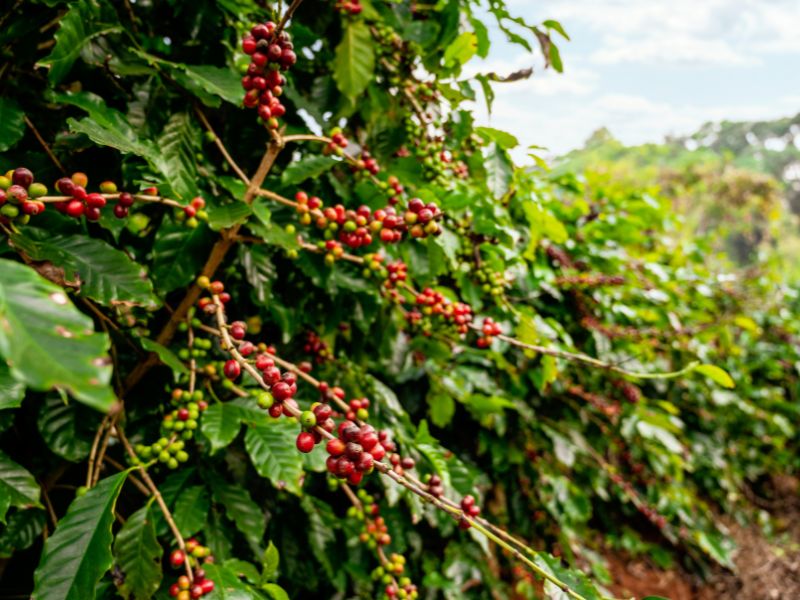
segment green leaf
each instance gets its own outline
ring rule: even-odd
[[[237,528],[244,536],[256,554],[263,548],[262,543],[266,528],[266,520],[264,512],[252,499],[248,491],[237,485],[230,484],[221,477],[211,473],[208,478],[212,492],[213,500],[224,507],[226,515],[233,521]]]
[[[37,509],[15,510],[8,518],[6,526],[0,529],[0,558],[10,558],[15,552],[29,548],[41,534],[45,523],[45,511]]]
[[[38,566],[34,574],[34,587],[33,596],[38,600],[93,600],[95,596],[95,586],[102,576],[111,566],[113,561],[111,550],[115,505],[121,489],[128,475],[128,470],[102,480],[84,495],[76,498],[69,507],[66,514],[59,522],[54,532],[47,540]]]
[[[474,32],[464,32],[457,37],[445,50],[444,55],[444,63],[445,67],[450,68],[463,65],[471,59],[476,53],[478,49],[478,38]]]
[[[8,367],[4,362],[0,362],[0,410],[10,409],[19,407],[25,394],[25,385],[15,380],[12,376]]]
[[[133,304],[155,306],[157,301],[153,293],[153,288],[144,268],[134,262],[123,252],[98,239],[83,235],[55,235],[47,230],[36,228],[25,228],[23,233],[11,235],[12,242],[34,260],[51,262],[56,266],[63,269],[65,278],[71,281],[78,279],[80,286],[80,293],[104,305]]]
[[[56,42],[51,52],[46,58],[39,62],[38,66],[49,66],[48,78],[53,85],[60,83],[70,70],[75,61],[79,56],[85,44],[95,37],[122,30],[114,15],[114,11],[102,1],[84,0],[71,3],[69,10],[61,20],[59,28],[54,37]]]
[[[570,39],[569,35],[566,32],[560,22],[553,20],[546,20],[542,22],[542,25],[548,28],[548,29],[552,29],[558,32],[564,38],[569,41]]]
[[[362,20],[347,21],[342,40],[336,48],[333,69],[333,75],[339,90],[352,101],[362,94],[373,77],[375,62],[375,56],[374,43],[369,28]]]
[[[290,598],[284,589],[278,585],[274,583],[269,583],[264,585],[262,589],[267,593],[272,600],[290,600]]]
[[[162,578],[161,558],[164,552],[157,539],[153,520],[150,514],[152,501],[130,516],[116,536],[113,548],[117,563],[124,575],[124,579],[118,590],[126,598],[137,600],[145,600],[151,598],[160,585]]]
[[[496,142],[501,149],[506,150],[516,147],[519,143],[517,138],[513,135],[504,131],[488,127],[475,127],[475,133],[489,143],[491,141]]]
[[[91,448],[92,438],[88,424],[98,425],[94,419],[87,419],[86,408],[81,411],[79,406],[66,403],[57,395],[50,395],[45,400],[40,409],[37,422],[38,429],[49,449],[56,454],[71,462],[80,462],[88,456]],[[100,417],[97,413],[90,415]]]
[[[513,165],[506,152],[498,143],[494,143],[487,148],[484,164],[487,172],[487,186],[494,197],[498,199],[503,197],[509,190],[513,175]]]
[[[209,205],[208,209],[209,217],[209,227],[216,231],[239,224],[244,223],[253,211],[251,206],[243,202],[231,202],[223,205]]]
[[[13,461],[10,457],[0,450],[0,522],[5,522],[6,513],[11,506],[25,508],[41,506],[39,502],[40,490],[35,478],[25,469]]]
[[[240,414],[237,407],[232,406],[230,403],[217,403],[212,405],[204,412],[201,424],[202,433],[210,440],[212,453],[228,445],[234,440],[240,429],[241,425]]]
[[[187,285],[194,280],[201,270],[206,256],[205,251],[206,246],[211,240],[209,230],[202,225],[194,229],[188,229],[184,226],[178,225],[163,225],[159,229],[153,249],[153,259],[152,275],[159,291],[165,293]]]
[[[735,383],[729,374],[723,369],[715,365],[709,364],[700,364],[693,369],[720,385],[726,388],[735,388]]]
[[[240,259],[246,278],[251,290],[251,294],[260,305],[265,306],[271,295],[272,283],[277,279],[277,271],[271,259],[270,249],[260,245],[253,245],[248,247],[243,245],[239,249]]]
[[[239,579],[237,572],[226,566],[212,563],[205,563],[203,567],[206,572],[208,578],[212,579],[215,583],[215,590],[205,598],[208,600],[252,600],[259,597],[252,592],[251,588]]]
[[[545,553],[537,553],[534,562],[540,567],[567,585],[575,592],[581,595],[586,600],[600,600],[604,597],[589,580],[585,574],[575,569],[571,569],[561,565],[561,559]],[[551,598],[560,600],[570,598],[561,589],[550,582],[551,581],[545,581],[545,593]]]
[[[121,112],[108,106],[107,102],[101,97],[93,93],[84,91],[74,92],[51,93],[52,101],[71,105],[79,108],[87,112],[91,120],[104,128],[117,131],[134,143],[139,143],[138,136],[128,120]]]
[[[300,481],[303,475],[303,459],[301,454],[296,450],[295,441],[298,431],[298,424],[286,419],[271,420],[248,429],[245,439],[246,448],[259,475],[268,479],[279,489],[284,488],[295,494],[300,495]]]
[[[268,547],[262,558],[262,578],[266,581],[274,580],[277,575],[280,562],[280,559],[278,550],[270,540]]]
[[[109,343],[108,336],[94,332],[92,320],[75,309],[61,288],[41,277],[29,267],[7,260],[0,259],[0,352],[5,358],[15,379],[36,390],[65,389],[80,401],[101,411],[107,411],[116,400],[108,383],[112,373],[106,353]]]
[[[281,178],[283,184],[287,186],[295,185],[304,181],[310,178],[316,178],[329,170],[340,161],[331,157],[325,156],[313,155],[291,163],[284,171]]]
[[[147,338],[139,338],[143,349],[157,354],[161,362],[172,369],[176,377],[179,374],[188,375],[189,371],[180,359],[169,349],[154,341]]]
[[[19,106],[17,102],[10,98],[6,97],[0,97],[0,152],[5,152],[14,146],[24,135],[25,130],[24,113]]]
[[[67,119],[67,123],[71,131],[85,135],[97,144],[114,148],[122,152],[136,155],[151,161],[155,161],[157,157],[157,152],[151,142],[138,139],[132,139],[127,135],[125,130],[110,124],[102,124],[89,117],[78,120],[71,118]]]
[[[227,67],[217,67],[206,65],[193,66],[184,64],[182,67],[188,79],[195,85],[200,87],[207,92],[217,96],[234,105],[241,105],[243,95],[240,78],[234,69]]]
[[[205,524],[210,507],[210,502],[207,488],[202,485],[198,485],[189,487],[182,491],[175,502],[174,511],[174,521],[179,530],[184,537],[189,537],[195,534],[201,530]]]
[[[440,393],[430,393],[427,398],[432,422],[439,427],[446,427],[450,422],[455,412],[455,402],[450,394]]]
[[[187,113],[173,113],[166,124],[158,140],[158,152],[153,164],[165,178],[167,183],[178,199],[186,203],[198,194],[197,180],[198,182],[195,154],[199,146],[199,133],[192,120]]]

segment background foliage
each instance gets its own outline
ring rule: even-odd
[[[467,60],[490,53],[487,19],[550,66],[562,70],[557,45],[567,36],[558,22],[527,26],[500,3],[444,2],[412,8],[406,3],[362,1],[362,13],[349,15],[326,3],[301,3],[289,27],[299,60],[287,75],[283,136],[344,128],[352,157],[367,148],[382,167],[376,179],[366,177],[313,142],[293,144],[279,154],[262,187],[290,199],[299,189],[351,208],[384,206],[387,176],[397,176],[413,196],[436,202],[445,214],[442,235],[383,247],[386,254],[407,263],[410,283],[470,304],[475,314],[493,318],[513,340],[496,339],[487,350],[436,321],[413,328],[387,293],[358,266],[301,248],[285,227],[298,221],[292,209],[263,197],[244,203],[245,191],[204,126],[204,117],[245,172],[254,173],[271,136],[241,104],[240,71],[248,62],[238,43],[252,24],[283,13],[249,0],[135,2],[18,2],[0,21],[0,171],[26,166],[48,185],[66,172],[84,171],[94,183],[110,178],[127,190],[157,189],[184,206],[198,194],[207,200],[208,220],[191,229],[180,212],[157,204],[137,205],[126,220],[75,221],[49,209],[19,228],[5,222],[0,261],[0,500],[0,565],[3,590],[45,598],[165,597],[174,578],[166,557],[176,542],[155,501],[132,484],[119,436],[111,436],[86,494],[87,466],[96,464],[95,442],[113,418],[135,444],[153,444],[173,386],[187,386],[188,334],[171,321],[220,239],[231,243],[217,274],[231,295],[230,319],[247,320],[250,332],[293,362],[312,360],[305,345],[311,331],[327,344],[331,358],[314,363],[312,374],[371,402],[370,422],[391,429],[404,454],[416,459],[418,472],[439,475],[449,498],[475,493],[487,517],[530,543],[536,564],[588,598],[600,598],[612,581],[602,554],[612,548],[701,572],[713,563],[730,567],[733,548],[718,515],[754,516],[748,492],[768,493],[769,476],[797,471],[798,353],[797,291],[786,285],[770,247],[782,204],[772,182],[725,172],[717,161],[681,164],[660,189],[611,172],[623,159],[608,139],[552,171],[516,167],[507,152],[518,145],[512,134],[473,124],[470,101],[491,102],[491,86],[514,74],[461,75]],[[183,536],[197,536],[217,559],[207,570],[218,586],[209,598],[378,597],[383,586],[370,576],[379,559],[359,538],[361,521],[326,477],[321,449],[305,457],[295,450],[296,422],[271,419],[255,405],[253,381],[242,379],[243,396],[210,374],[202,380],[210,404],[178,470],[152,463],[147,468]],[[393,539],[389,550],[406,556],[408,573],[426,598],[563,597],[473,530],[460,533],[456,521],[375,473],[362,484],[376,497]],[[735,213],[753,216],[744,225],[726,210],[681,200],[684,195],[720,200],[719,187],[742,201]],[[225,360],[216,341],[201,363]],[[315,391],[301,386],[301,407],[317,399]],[[296,227],[311,242],[322,238],[315,230]]]

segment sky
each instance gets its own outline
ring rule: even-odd
[[[495,84],[496,97],[489,115],[481,98],[476,106],[479,123],[513,132],[522,143],[514,158],[524,161],[530,144],[548,148],[544,155],[557,155],[582,146],[591,133],[603,125],[625,144],[662,141],[665,135],[691,133],[706,121],[772,119],[800,113],[800,0],[507,0],[510,12],[534,24],[550,18],[560,21],[573,41],[558,40],[565,69],[563,75],[544,68],[541,53],[533,54],[506,41],[493,19],[487,18],[493,43],[488,59],[473,58],[465,67],[468,74],[495,72],[501,74],[532,66],[535,74],[523,82]]]

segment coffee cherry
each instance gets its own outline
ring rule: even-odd
[[[85,188],[88,184],[88,177],[85,173],[79,172],[75,172],[71,177],[71,179],[75,185]]]
[[[303,453],[308,453],[312,451],[315,445],[315,441],[314,437],[311,433],[303,431],[298,434],[296,441],[296,446],[299,451]]]
[[[11,179],[12,180],[12,184],[27,188],[32,184],[34,179],[33,174],[29,169],[23,167],[19,167],[13,171]]]
[[[241,368],[238,362],[234,359],[230,359],[225,363],[224,370],[224,375],[230,380],[234,380],[238,378],[241,372]]]
[[[306,428],[310,428],[314,427],[317,423],[317,418],[313,411],[305,411],[301,414],[300,419],[301,425]]]
[[[66,214],[72,217],[79,218],[84,214],[84,205],[81,201],[77,200],[72,200],[67,203],[65,210]]]
[[[183,565],[185,561],[185,555],[183,551],[179,549],[175,549],[170,555],[170,562],[173,567],[177,568]]]

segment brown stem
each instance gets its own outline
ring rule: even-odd
[[[185,320],[187,314],[200,296],[201,289],[197,284],[193,283],[182,300],[160,332],[155,341],[161,345],[166,346],[171,342],[181,321]],[[241,226],[237,225],[231,228],[222,230],[220,239],[215,243],[207,260],[200,274],[207,277],[212,277],[224,259],[229,250],[236,242],[236,236]],[[278,144],[270,143],[267,148],[242,200],[246,204],[251,204],[264,180],[272,167],[282,147]],[[129,390],[135,386],[151,368],[159,363],[157,355],[152,353],[135,367],[126,380],[124,389]]]
[[[293,0],[292,4],[289,7],[284,14],[282,18],[275,31],[275,35],[281,32],[290,18],[297,9],[302,2],[302,0]]]
[[[146,486],[155,498],[161,510],[163,515],[171,530],[175,538],[180,549],[186,554],[186,548],[184,540],[160,492],[142,464],[138,464],[137,467]],[[138,458],[125,433],[121,426],[115,425],[115,431],[117,436],[120,440],[128,453],[134,461],[138,462]],[[193,582],[194,577],[188,559],[184,563],[188,579]]]
[[[151,492],[137,476],[132,473],[128,474],[128,480],[132,482],[143,495],[150,496]],[[111,465],[119,471],[123,471],[128,468],[109,456],[105,456],[103,460]]]
[[[97,462],[96,457],[101,437],[108,426],[109,421],[111,417],[107,414],[103,419],[94,437],[88,462],[86,482],[86,488],[91,487],[94,480],[94,472]]]
[[[226,161],[231,167],[237,175],[246,185],[250,185],[250,180],[234,160],[221,140],[214,130],[207,118],[200,108],[195,104],[195,111],[206,129],[213,135],[215,145],[216,145],[222,154]]]
[[[41,135],[31,120],[26,115],[24,118],[25,123],[31,130],[50,159],[63,174],[66,174],[64,167],[52,151],[50,147]]]

